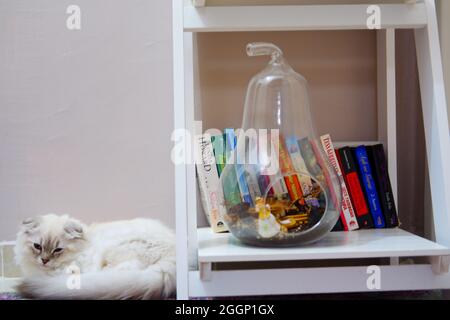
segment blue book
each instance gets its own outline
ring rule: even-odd
[[[243,163],[239,163],[239,157],[235,156],[234,158],[237,178],[239,189],[241,193],[241,196],[244,202],[249,204],[250,206],[254,206],[248,185],[246,180],[246,176]],[[224,132],[226,139],[226,154],[231,156],[236,148],[237,140],[233,129],[225,129]],[[228,158],[227,161],[228,164]]]
[[[376,188],[374,177],[370,166],[367,152],[365,146],[360,146],[354,149],[354,153],[357,160],[362,184],[363,186],[369,207],[374,223],[375,228],[385,228],[385,222],[379,199],[378,194]]]

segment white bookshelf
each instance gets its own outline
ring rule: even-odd
[[[258,247],[250,248],[242,244],[229,233],[217,234],[212,232],[210,228],[198,228],[198,263],[234,262],[277,261],[348,259],[407,257],[434,256],[449,255],[449,249],[434,242],[424,239],[399,228],[391,229],[360,230],[356,232],[331,232],[321,241],[305,247],[280,248],[272,248]]]
[[[436,238],[433,242],[400,229],[371,230],[331,233],[323,240],[310,246],[293,248],[256,248],[243,245],[229,234],[214,234],[207,228],[200,228],[197,223],[198,205],[196,190],[195,168],[193,164],[176,164],[177,290],[179,299],[213,296],[225,296],[345,292],[366,292],[367,266],[357,265],[324,266],[313,268],[283,268],[283,261],[342,261],[351,259],[390,258],[390,265],[381,266],[382,290],[409,290],[450,288],[450,275],[448,271],[450,259],[450,168],[450,143],[446,104],[434,1],[427,0],[392,4],[381,4],[382,20],[382,29],[377,31],[377,65],[378,141],[385,144],[395,199],[397,196],[396,98],[395,93],[395,28],[415,28],[419,72],[424,116],[428,163],[432,196],[432,213]],[[174,86],[175,128],[187,129],[193,132],[201,88],[199,84],[196,34],[203,32],[283,31],[366,29],[367,4],[272,6],[232,6],[208,7],[208,1],[173,0]],[[427,263],[408,265],[398,264],[400,257],[424,257]],[[277,262],[277,266],[260,268],[242,267],[244,263]],[[234,263],[234,267],[216,271],[215,265]],[[336,144],[359,144],[355,140]]]
[[[262,31],[322,30],[366,29],[367,11],[368,5],[325,5],[291,6],[287,5],[279,6],[242,6],[220,7],[196,7],[188,5],[184,7],[184,30],[190,32]],[[427,18],[423,2],[412,6],[407,6],[400,4],[380,5],[383,16],[383,27],[388,28],[418,28],[426,26]]]

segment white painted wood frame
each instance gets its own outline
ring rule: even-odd
[[[396,74],[395,51],[395,29],[385,29],[377,31],[377,96],[378,118],[378,140],[384,145],[388,163],[388,167],[395,203],[398,203],[397,163],[397,159],[396,108]]]
[[[429,265],[402,265],[400,266],[380,266],[381,277],[381,290],[371,290],[367,288],[367,267],[341,267],[285,269],[244,270],[226,271],[213,271],[209,281],[201,281],[198,271],[189,272],[190,293],[191,297],[214,297],[261,295],[306,294],[391,291],[425,290],[450,288],[450,277],[446,275],[437,275],[433,273]]]
[[[424,123],[428,166],[431,189],[432,207],[435,233],[437,242],[450,247],[450,139],[443,71],[435,4],[433,0],[425,0],[428,23],[426,27],[415,30],[416,46]]]
[[[189,296],[188,283],[189,260],[187,234],[188,236],[187,193],[187,171],[184,163],[177,163],[175,166],[175,200],[176,222],[176,248],[177,264],[177,298],[186,300]],[[184,130],[186,125],[184,87],[185,83],[184,74],[184,43],[183,10],[183,1],[172,1],[173,21],[173,65],[174,115],[174,132],[178,130]]]
[[[349,234],[334,234],[342,244],[336,248],[312,247],[288,251],[281,249],[266,252],[251,248],[241,247],[227,234],[211,238],[205,230],[197,229],[197,207],[195,169],[192,163],[176,165],[175,174],[177,245],[177,299],[187,299],[193,297],[317,293],[370,291],[366,284],[367,266],[244,270],[213,271],[212,264],[219,262],[270,261],[282,260],[333,259],[381,257],[390,258],[391,265],[381,266],[382,276],[382,291],[437,289],[450,288],[450,275],[448,271],[450,249],[450,165],[450,140],[440,52],[434,1],[426,0],[414,4],[381,5],[382,15],[382,29],[377,31],[378,87],[378,140],[385,144],[394,194],[397,200],[396,110],[395,99],[395,28],[415,28],[416,40],[426,138],[436,244],[398,229],[386,239],[372,231],[351,235],[354,239],[343,239]],[[195,131],[195,115],[199,108],[196,68],[197,60],[195,32],[227,31],[300,30],[337,30],[366,28],[365,11],[368,5],[343,5],[301,6],[205,7],[205,0],[194,1],[195,7],[187,0],[173,0],[174,82],[174,114],[175,128]],[[430,264],[418,265],[400,265],[398,257],[419,256],[430,257]],[[395,248],[382,248],[393,243]],[[359,142],[344,142],[351,145]],[[223,242],[223,237],[230,237]]]
[[[194,32],[254,31],[280,31],[303,30],[330,30],[367,29],[367,11],[368,5],[330,5],[266,6],[206,7],[198,8],[187,5],[185,9],[185,31]],[[412,5],[396,4],[386,5],[380,5],[382,15],[382,28],[416,28],[425,26],[427,19],[423,3]]]

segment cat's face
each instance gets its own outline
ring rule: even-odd
[[[71,261],[80,249],[80,247],[84,241],[84,231],[83,225],[79,222],[66,216],[46,215],[28,219],[23,221],[19,236],[18,242],[26,259],[43,270],[52,270],[57,269],[64,264]]]

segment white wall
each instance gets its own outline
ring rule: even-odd
[[[46,1],[0,0],[0,241],[13,239],[20,220],[28,216],[50,212],[69,213],[88,222],[142,216],[159,218],[172,225],[174,220],[173,203],[173,167],[170,161],[170,136],[172,129],[171,0],[70,0]],[[66,30],[66,9],[69,4],[78,4],[82,11],[82,28],[79,32]]]

